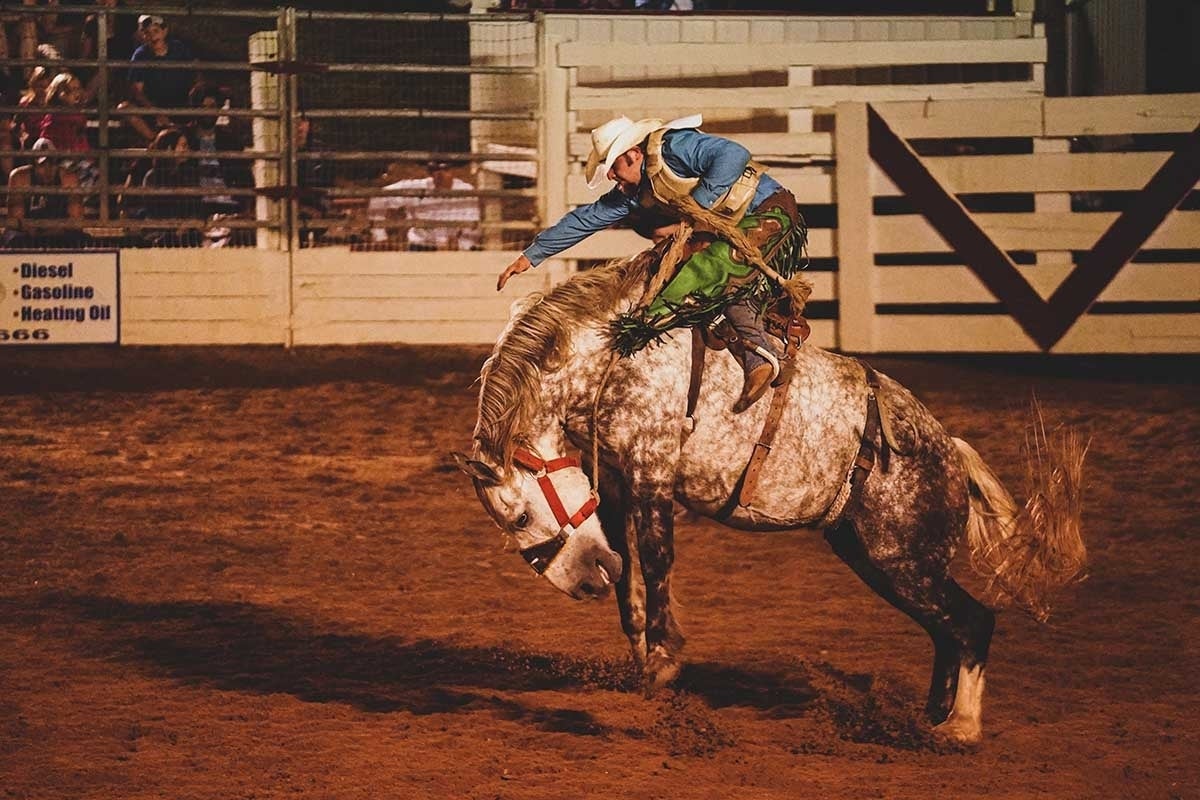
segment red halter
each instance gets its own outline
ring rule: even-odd
[[[518,465],[534,472],[544,496],[560,528],[559,532],[552,538],[521,550],[521,555],[538,574],[543,574],[555,557],[565,544],[567,539],[598,508],[598,498],[593,494],[574,514],[568,515],[548,473],[571,467],[582,467],[579,456],[566,456],[546,461],[525,448],[517,448],[513,454],[513,461]]]

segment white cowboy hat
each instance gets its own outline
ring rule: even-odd
[[[618,116],[591,131],[592,148],[584,171],[590,188],[595,189],[602,183],[616,158],[637,145],[653,132],[662,129],[670,130],[699,127],[702,123],[702,115],[695,114],[668,122],[658,119],[645,119],[635,122],[625,116]]]

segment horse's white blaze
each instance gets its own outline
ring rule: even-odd
[[[982,699],[985,682],[983,665],[977,665],[969,669],[960,665],[956,694],[953,708],[948,718],[934,729],[939,733],[956,741],[966,743],[978,743],[982,737]]]

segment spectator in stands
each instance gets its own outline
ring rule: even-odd
[[[0,115],[0,149],[13,150],[19,149],[16,137],[16,128],[14,116]],[[12,75],[8,73],[0,73],[0,85],[3,89],[0,93],[0,104],[7,105],[15,105],[15,95],[9,88],[14,85]],[[0,181],[7,183],[8,177],[14,166],[14,162],[11,156],[0,157]]]
[[[45,105],[46,111],[39,124],[40,137],[49,139],[53,143],[56,150],[75,152],[90,150],[90,146],[86,134],[86,117],[79,109],[83,93],[83,87],[79,80],[69,72],[60,72],[51,81],[45,93]]]
[[[51,45],[61,58],[78,58],[81,34],[82,20],[79,15],[72,14],[60,15],[56,13],[39,14],[37,22],[39,42]],[[41,6],[60,7],[60,0],[38,0]]]
[[[57,151],[82,152],[92,149],[87,134],[87,118],[79,109],[84,90],[80,81],[68,72],[60,72],[51,82],[46,94],[46,113],[40,122],[40,135],[52,142]],[[98,183],[99,177],[97,163],[89,158],[81,158],[72,162],[62,162],[61,167],[75,172],[82,187],[92,187]],[[93,195],[88,203],[96,202]]]
[[[176,128],[167,128],[160,132],[150,146],[152,153],[152,165],[141,180],[143,188],[192,188],[201,186],[199,173],[192,147],[184,130]],[[200,196],[193,194],[144,196],[144,219],[198,220],[195,225],[182,225],[177,228],[146,230],[145,241],[152,246],[198,246],[202,244],[205,215]]]
[[[306,244],[318,241],[327,236],[349,238],[341,221],[334,222],[331,218],[345,216],[334,208],[335,203],[326,191],[337,186],[336,162],[326,159],[298,158],[299,219],[301,223],[300,240]],[[296,119],[295,143],[298,153],[321,151],[324,147],[314,121],[302,115]]]
[[[219,112],[228,98],[228,92],[208,81],[200,80],[193,87],[189,95],[189,105],[194,108],[211,109],[213,114],[194,118],[189,128],[190,137],[198,153],[199,182],[201,186],[216,189],[227,189],[230,185],[247,186],[251,185],[246,169],[249,162],[242,161],[224,162],[210,154],[222,151],[234,151],[243,149],[243,144],[228,122],[221,124]],[[240,205],[232,196],[225,192],[203,197],[203,204],[207,212],[215,214],[236,214],[241,210]]]
[[[124,61],[130,59],[134,50],[141,44],[140,33],[136,19],[131,15],[125,14],[117,15],[111,11],[122,6],[121,0],[93,0],[97,10],[85,17],[80,37],[80,58],[87,59],[97,58],[99,53],[99,19],[102,15],[105,19],[107,34],[107,58],[114,61]]]
[[[395,196],[372,198],[368,205],[368,216],[374,223],[404,220],[410,223],[406,235],[407,249],[424,251],[441,250],[477,250],[480,242],[480,209],[477,197],[436,194],[429,196]],[[426,165],[428,177],[396,181],[383,188],[390,190],[467,193],[474,189],[473,185],[454,176],[453,170],[460,165],[443,160],[431,160]],[[387,242],[389,238],[387,227],[377,226],[372,229],[372,238],[377,243]],[[429,222],[457,223],[445,227],[420,225]]]
[[[638,9],[651,10],[684,11],[702,10],[706,7],[704,0],[635,0],[635,7]]]
[[[195,72],[184,69],[147,69],[137,67],[141,63],[184,62],[194,60],[191,51],[182,41],[169,36],[169,27],[161,16],[144,14],[138,18],[138,28],[145,42],[133,52],[129,77],[129,101],[120,104],[118,108],[124,109],[133,107],[154,108],[187,108],[190,89],[196,81]],[[172,125],[170,118],[162,113],[147,117],[133,116],[128,118],[129,124],[146,142],[153,142],[159,131]]]
[[[520,11],[545,9],[568,10],[628,10],[634,8],[634,0],[502,0],[496,10],[505,11]]]
[[[38,30],[36,17],[30,13],[19,16],[18,25],[18,57],[22,59],[31,59],[35,57],[38,40]],[[28,6],[34,6],[38,4],[37,0],[22,0],[22,4]],[[30,70],[25,68],[27,79]]]
[[[99,18],[104,15],[107,33],[106,54],[109,60],[115,62],[129,60],[135,47],[139,44],[136,19],[130,15],[116,15],[109,10],[120,6],[119,0],[95,0],[97,11],[86,16],[81,34],[79,49],[81,59],[96,59],[99,55]],[[96,97],[99,87],[99,70],[92,68],[78,69],[80,79],[85,84],[84,105],[90,104]],[[112,100],[125,96],[124,76],[111,68],[108,72],[108,97]]]
[[[86,242],[81,227],[83,216],[82,198],[77,195],[53,194],[40,194],[37,187],[73,188],[79,185],[74,172],[62,168],[56,158],[40,154],[33,163],[15,168],[9,176],[7,217],[2,246],[7,248],[42,247],[48,246],[76,248]],[[42,138],[33,143],[31,151],[41,153],[55,150],[50,140]],[[28,226],[28,222],[58,222],[47,226]]]
[[[8,24],[12,19],[0,16],[0,61],[6,62],[13,57],[9,46],[9,37]],[[0,67],[0,81],[3,81],[5,87],[7,90],[9,78],[14,74],[7,65]]]
[[[26,89],[18,100],[18,106],[28,110],[14,116],[15,139],[19,149],[28,149],[38,137],[41,121],[44,115],[45,96],[51,79],[50,74],[46,67],[39,65],[32,69],[27,79]]]

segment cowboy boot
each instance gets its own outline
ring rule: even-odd
[[[730,345],[730,350],[741,363],[744,374],[744,386],[740,396],[732,408],[733,413],[741,413],[755,403],[767,390],[780,373],[780,360],[784,354],[782,344],[764,330],[762,318],[748,300],[744,300],[725,308],[725,318],[736,333],[738,346]]]

